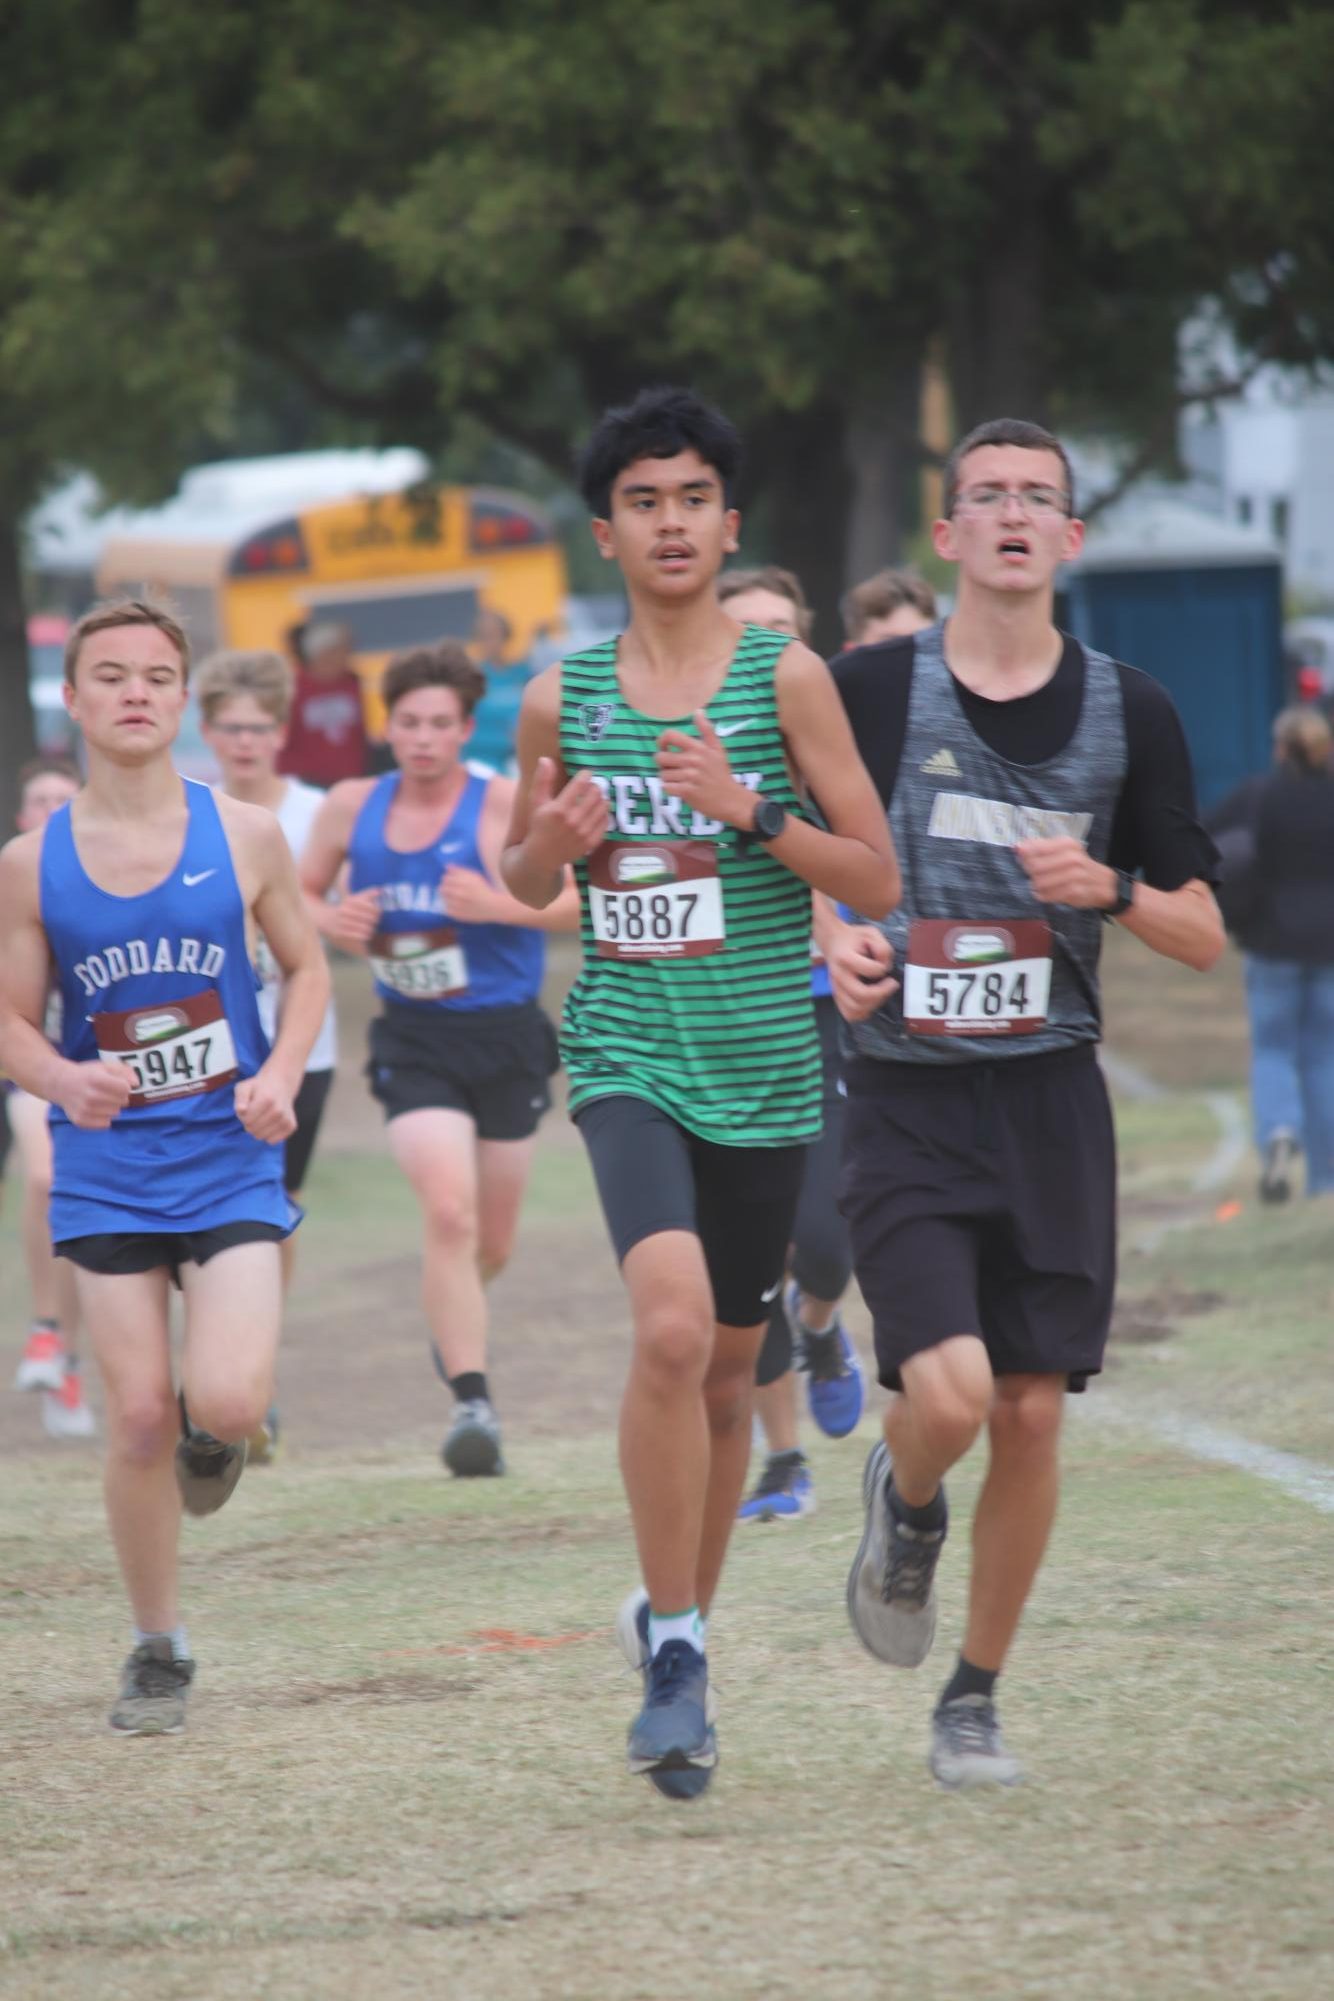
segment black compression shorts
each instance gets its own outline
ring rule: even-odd
[[[763,1322],[780,1287],[798,1199],[806,1145],[766,1148],[724,1146],[694,1136],[652,1103],[626,1094],[594,1099],[577,1113],[577,1124],[586,1143],[618,1262],[639,1242],[663,1231],[682,1230],[700,1238],[713,1292],[716,1320],[723,1325],[749,1329]]]
[[[902,1362],[959,1334],[982,1336],[995,1374],[1065,1374],[1073,1391],[1101,1369],[1112,1309],[1116,1261],[1115,1140],[1110,1103],[1092,1044],[1056,1054],[936,1068],[861,1059],[849,1066],[847,1122],[840,1202],[851,1233],[855,1272],[873,1318],[880,1382],[899,1389]]]

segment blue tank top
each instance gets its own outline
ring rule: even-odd
[[[234,1083],[257,1072],[270,1053],[256,1005],[257,980],[247,950],[244,908],[226,836],[209,787],[186,780],[187,832],[181,857],[165,880],[140,896],[116,896],[93,883],[78,858],[68,804],[46,824],[40,862],[40,903],[63,1003],[60,1052],[76,1063],[101,1058],[127,1064],[135,1084],[130,1102],[106,1131],[82,1130],[56,1105],[50,1115],[55,1166],[50,1212],[52,1241],[90,1234],[177,1233],[251,1220],[289,1229],[300,1218],[283,1187],[283,1148],[250,1138],[235,1115]]]
[[[382,919],[368,950],[377,993],[388,1003],[471,1012],[532,1003],[540,990],[545,958],[544,934],[535,929],[507,924],[458,922],[447,917],[440,892],[441,875],[450,864],[486,873],[477,842],[479,820],[490,779],[472,773],[445,827],[427,847],[405,853],[388,847],[385,836],[386,821],[402,776],[394,771],[379,779],[366,799],[354,825],[348,851],[350,890],[377,889]]]

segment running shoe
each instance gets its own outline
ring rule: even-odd
[[[1022,1780],[1022,1767],[1005,1748],[993,1699],[977,1694],[958,1697],[937,1707],[933,1717],[929,1768],[940,1784],[952,1790],[989,1785],[1012,1785]]]
[[[1280,1130],[1274,1134],[1265,1146],[1259,1189],[1260,1199],[1267,1204],[1280,1204],[1290,1199],[1293,1173],[1300,1146],[1294,1134],[1286,1130]]]
[[[816,1334],[803,1326],[799,1314],[799,1291],[794,1281],[787,1288],[784,1301],[792,1334],[797,1366],[806,1373],[808,1404],[812,1418],[824,1435],[838,1439],[852,1432],[862,1417],[865,1401],[865,1373],[841,1318],[837,1313],[829,1329]]]
[[[248,1465],[269,1465],[277,1458],[280,1447],[280,1421],[278,1409],[276,1404],[270,1406],[263,1420],[248,1436]]]
[[[455,1477],[478,1477],[504,1474],[505,1470],[499,1422],[494,1408],[487,1398],[463,1400],[456,1407],[451,1425],[441,1448],[442,1462]]]
[[[947,1521],[937,1531],[917,1531],[898,1521],[889,1502],[890,1455],[883,1440],[872,1447],[863,1472],[863,1498],[866,1516],[864,1533],[847,1581],[847,1605],[852,1625],[869,1653],[892,1664],[910,1668],[920,1665],[932,1647],[936,1623],[935,1571],[947,1532]]]
[[[177,1734],[185,1728],[187,1695],[196,1670],[194,1660],[174,1658],[169,1640],[147,1641],[136,1647],[125,1662],[118,1698],[108,1717],[112,1730],[123,1735]]]
[[[797,1449],[769,1455],[751,1495],[740,1504],[737,1517],[738,1521],[759,1521],[792,1520],[811,1515],[817,1510],[810,1471],[804,1455]]]
[[[246,1440],[233,1444],[221,1441],[183,1420],[184,1429],[175,1451],[175,1473],[184,1508],[191,1516],[202,1517],[218,1511],[230,1497],[247,1463],[248,1450]]]
[[[92,1410],[84,1399],[81,1373],[77,1367],[67,1367],[60,1390],[45,1392],[42,1397],[42,1419],[45,1432],[52,1438],[90,1438],[96,1435],[96,1425]]]
[[[645,1698],[642,1710],[629,1729],[628,1760],[631,1773],[647,1775],[664,1795],[677,1799],[697,1798],[709,1785],[718,1755],[715,1729],[708,1719],[708,1674],[706,1657],[684,1640],[666,1640],[644,1668]]]
[[[63,1339],[58,1329],[36,1324],[29,1331],[15,1375],[14,1388],[19,1391],[42,1390],[59,1393],[65,1381],[66,1353]]]

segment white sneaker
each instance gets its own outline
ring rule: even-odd
[[[45,1433],[52,1438],[90,1438],[96,1436],[96,1425],[93,1413],[84,1398],[81,1373],[76,1368],[68,1368],[59,1391],[46,1391],[42,1398],[42,1419]]]

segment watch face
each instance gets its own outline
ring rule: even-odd
[[[755,832],[765,839],[772,839],[782,832],[787,817],[785,808],[779,802],[766,798],[761,798],[757,806],[754,821]]]

